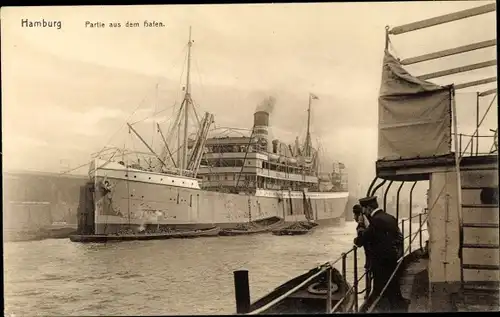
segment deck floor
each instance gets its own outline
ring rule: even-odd
[[[461,298],[459,298],[456,304],[457,310],[459,312],[471,312],[494,311],[500,311],[499,294],[494,292],[486,292],[482,290],[466,290]]]
[[[410,264],[405,271],[401,280],[401,290],[404,297],[410,300],[410,304],[408,312],[429,312],[429,296],[428,259],[422,258],[417,261]],[[484,311],[497,311],[500,309],[499,294],[492,292],[466,290],[463,294],[454,300],[456,311],[461,312]]]
[[[422,258],[417,261],[410,264],[406,269],[401,279],[401,289],[403,297],[410,300],[410,305],[407,312],[427,312],[429,300],[428,295],[429,291],[428,270],[427,272],[428,258]]]

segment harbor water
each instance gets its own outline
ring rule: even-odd
[[[253,301],[267,293],[282,283],[324,262],[334,260],[352,247],[356,223],[347,221],[343,227],[319,227],[308,235],[298,236],[276,236],[269,234],[246,236],[123,242],[102,244],[84,244],[72,243],[68,239],[4,243],[4,284],[5,312],[11,316],[62,315],[143,315],[194,314],[234,314],[235,308],[232,271],[245,268],[249,270],[250,290]],[[352,277],[352,258],[348,263],[348,277]],[[359,264],[361,268],[364,261],[363,253],[359,252]]]

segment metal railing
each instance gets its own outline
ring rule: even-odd
[[[153,159],[151,162],[144,160],[142,161],[148,164],[154,162],[154,166],[159,166],[162,171],[175,175],[180,175],[182,171],[182,176],[190,177],[194,177],[194,171],[184,169],[183,171],[182,169],[170,166],[166,166],[160,167],[162,165],[157,162],[157,157],[153,153],[138,151],[132,151],[132,150],[115,147],[106,147],[101,151],[90,154],[92,159],[99,159],[104,160],[107,162],[98,167],[101,167],[107,163],[110,162],[124,161],[124,163],[128,161],[131,163],[127,167],[140,168],[146,171],[150,168],[153,168],[153,166],[145,167],[141,165],[141,161],[138,155]],[[136,160],[125,159],[130,157],[135,156]]]
[[[342,306],[346,300],[349,300],[351,295],[354,294],[352,309],[342,312],[359,312],[359,302],[358,295],[365,294],[365,301],[370,296],[371,288],[372,290],[370,272],[366,270],[360,274],[360,268],[358,266],[359,260],[357,251],[358,247],[355,246],[348,251],[342,254],[336,262],[341,261],[341,271],[344,278],[347,282],[347,262],[352,261],[353,266],[352,281],[349,288],[339,302],[332,308],[327,306],[326,313],[334,313],[341,312],[341,309],[346,307],[346,305]],[[374,307],[378,302],[401,264],[404,257],[411,253],[413,247],[412,244],[417,237],[419,238],[418,243],[419,249],[424,250],[423,237],[422,233],[427,231],[426,224],[428,214],[427,212],[423,212],[404,219],[399,222],[403,235],[404,250],[403,255],[399,260],[398,267],[393,273],[393,275],[386,285],[382,292],[371,306]],[[418,217],[419,224],[417,230],[413,232],[412,220]],[[406,222],[409,222],[409,232],[407,236],[404,236]],[[359,286],[363,279],[365,279],[365,288],[359,292]],[[347,258],[352,254],[352,260]],[[331,292],[329,288],[326,293]],[[425,219],[421,219],[425,216]]]
[[[497,144],[497,134],[495,130],[491,130],[495,134],[489,135],[485,135],[467,134],[459,133],[458,136],[459,151],[462,157],[467,156],[481,156],[490,155],[497,152],[495,144]],[[480,144],[482,145],[486,143],[489,149],[486,151],[480,150],[479,145]],[[468,141],[467,145],[464,144]],[[456,135],[453,132],[452,135]]]
[[[364,269],[360,273],[358,253],[358,247],[354,246],[351,249],[341,254],[342,255],[333,261],[322,264],[317,272],[283,294],[255,310],[247,313],[249,315],[255,315],[260,314],[277,304],[306,285],[319,276],[326,273],[327,277],[327,288],[326,292],[327,296],[325,313],[350,312],[359,312],[359,300],[358,296],[365,293],[365,301],[369,296],[371,292],[371,283],[370,272]],[[418,217],[419,221],[418,229],[412,233],[412,226],[409,227],[409,234],[405,236],[403,241],[405,250],[403,256],[399,259],[398,268],[402,262],[403,257],[411,253],[413,240],[418,236],[420,249],[424,249],[422,232],[427,231],[426,224],[427,218],[421,219],[428,214],[424,212],[402,220],[399,224],[404,232],[404,227],[406,222]],[[344,296],[332,307],[332,299],[331,301],[332,287],[331,278],[335,265],[341,263],[340,270],[345,283],[339,287],[349,286],[348,288],[340,289],[344,292]],[[379,299],[384,293],[387,286],[394,276],[396,271],[394,272],[387,284],[378,298],[374,301],[373,306],[377,304]],[[348,263],[352,263],[352,281],[348,280],[347,275],[350,267]],[[365,279],[365,285],[364,289],[360,291],[360,283]],[[244,308],[240,313],[246,313]]]
[[[410,232],[408,236],[404,237],[404,241],[409,240],[408,245],[403,247],[404,251],[402,256],[398,259],[398,263],[396,267],[392,273],[389,279],[386,283],[380,294],[377,295],[377,297],[372,304],[368,307],[367,312],[370,313],[374,310],[384,294],[389,285],[395,277],[395,276],[400,269],[406,256],[411,255],[412,244],[418,235],[419,237],[419,242],[420,250],[424,250],[422,234],[425,231],[427,231],[427,228],[422,228],[427,224],[427,220],[429,215],[428,213],[421,213],[415,216],[402,220],[402,227],[404,230],[404,222],[408,220],[411,223],[412,218],[419,216],[419,226],[418,230],[414,233],[411,232],[411,225],[410,226]],[[425,218],[422,222],[422,216],[425,215]]]
[[[285,293],[259,308],[253,311],[248,313],[248,315],[254,315],[259,314],[272,307],[287,297],[294,293],[307,284],[322,274],[326,272],[330,278],[332,270],[337,263],[343,259],[342,256],[331,262],[327,262],[319,266],[320,270],[296,286],[289,290]],[[329,296],[331,296],[331,278],[328,284]]]

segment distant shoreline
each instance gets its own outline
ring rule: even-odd
[[[43,176],[63,177],[74,178],[80,178],[84,179],[88,178],[88,175],[84,174],[74,174],[59,172],[35,171],[37,170],[4,170],[3,172],[4,176],[19,176],[23,175],[36,176],[34,175]]]

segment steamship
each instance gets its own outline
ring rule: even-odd
[[[271,96],[259,106],[254,114],[254,125],[249,136],[235,137],[208,137],[215,116],[207,112],[199,124],[195,139],[188,137],[188,117],[194,105],[191,95],[189,77],[192,43],[190,30],[188,45],[186,85],[184,89],[184,97],[172,129],[166,138],[158,123],[157,127],[163,141],[161,152],[157,154],[133,126],[128,124],[130,130],[149,150],[150,160],[135,161],[115,160],[117,148],[108,160],[104,156],[112,152],[112,147],[102,151],[93,157],[89,170],[90,181],[81,201],[86,201],[87,207],[80,205],[79,230],[81,234],[116,234],[125,230],[198,229],[215,227],[233,229],[250,224],[291,223],[305,221],[327,224],[342,224],[348,197],[345,165],[338,162],[332,162],[330,171],[319,173],[320,152],[312,146],[309,128],[312,101],[320,98],[311,93],[309,97],[308,124],[304,144],[300,145],[297,137],[294,145],[288,145],[278,140],[270,140],[269,125],[270,111],[276,100]],[[172,151],[168,141],[173,139],[172,133],[177,133],[177,151]],[[132,152],[122,153],[122,157]]]

